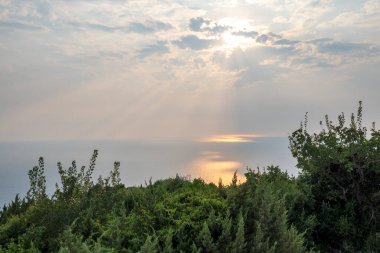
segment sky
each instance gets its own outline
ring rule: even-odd
[[[379,121],[380,96],[380,0],[288,0],[192,1],[188,0],[166,1],[142,0],[74,0],[0,0],[0,141],[89,140],[118,140],[123,139],[146,140],[227,140],[231,137],[238,141],[244,141],[255,136],[286,136],[298,127],[305,113],[309,111],[309,123],[318,130],[318,122],[327,113],[334,116],[343,111],[349,113],[356,110],[359,100],[363,101],[365,122]]]

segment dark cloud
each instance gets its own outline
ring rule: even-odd
[[[231,27],[229,26],[227,26],[215,24],[214,26],[211,26],[204,29],[209,32],[214,34],[218,34],[222,33],[231,29]]]
[[[198,18],[194,18],[190,19],[189,27],[191,31],[198,32],[205,32],[215,34],[220,34],[232,28],[229,26],[221,25],[216,22],[212,22],[211,20],[200,17],[196,17]]]
[[[296,50],[296,44],[302,44],[312,46],[316,46],[319,53],[334,55],[347,55],[361,53],[364,55],[369,55],[375,53],[379,54],[379,50],[376,50],[371,44],[361,43],[356,43],[341,41],[335,41],[328,38],[324,38],[308,41],[291,40],[283,38],[279,35],[272,33],[262,34],[256,38],[256,42],[269,45],[267,46],[287,46]],[[331,66],[328,63],[327,66]]]
[[[210,24],[210,20],[207,20],[201,17],[196,17],[198,18],[194,18],[190,19],[190,25],[189,23],[190,30],[198,32],[202,30],[201,28],[203,24],[209,25]]]
[[[293,45],[299,43],[299,41],[293,40],[284,39],[280,39],[280,40],[273,41],[275,42],[272,44],[277,45]]]
[[[271,42],[276,41],[282,39],[282,36],[271,32],[270,32],[266,34],[262,34],[256,37],[256,41],[257,43],[266,44],[267,42]]]
[[[122,29],[121,27],[113,27],[100,24],[96,24],[90,23],[86,25],[88,27],[95,30],[98,30],[106,32],[112,32]]]
[[[282,35],[271,32],[270,31],[267,35],[271,37],[272,38],[277,39],[281,39],[282,37]]]
[[[15,29],[27,31],[41,31],[45,30],[45,28],[37,25],[18,22],[14,22],[0,21],[0,29],[11,29],[11,30]]]
[[[184,49],[187,48],[195,50],[199,50],[206,49],[210,47],[219,43],[219,41],[218,40],[210,39],[201,39],[194,35],[188,35],[183,37],[179,40],[173,41],[173,44],[177,45],[179,47]]]
[[[128,30],[133,32],[145,34],[143,33],[153,33],[155,30],[155,28],[151,26],[146,25],[146,24],[135,22],[128,24]]]
[[[152,33],[158,31],[164,31],[173,28],[170,24],[159,21],[149,21],[144,23],[136,22],[130,23],[127,27],[128,30],[134,32],[143,34]]]
[[[130,32],[142,34],[148,34],[153,33],[157,31],[164,31],[173,28],[170,24],[159,21],[149,21],[145,22],[132,22],[125,26],[109,26],[101,24],[93,23],[86,23],[84,24],[71,22],[70,24],[76,27],[89,28],[95,30],[106,32],[116,32],[116,31],[128,33]]]
[[[308,5],[312,7],[316,7],[322,5],[323,4],[321,0],[313,0],[309,2]]]
[[[315,40],[303,42],[303,43],[315,46],[317,48],[318,52],[324,54],[328,54],[332,56],[336,56],[343,57],[343,59],[349,60],[350,57],[361,58],[367,58],[380,55],[380,49],[376,47],[372,44],[364,43],[356,43],[344,41],[335,41],[331,39],[325,38]],[[321,62],[320,66],[330,66],[330,63]]]
[[[158,41],[157,43],[150,45],[149,45],[145,47],[139,51],[139,56],[140,58],[144,58],[150,55],[157,54],[161,54],[169,52],[169,48],[167,46],[167,42],[165,41]]]
[[[370,45],[366,44],[355,43],[345,42],[327,41],[325,41],[321,43],[317,43],[318,45],[319,52],[323,53],[338,54],[343,54],[356,52],[363,51],[369,51],[370,49]]]
[[[230,34],[237,36],[245,37],[250,38],[255,38],[258,34],[258,32],[254,31],[247,31],[243,30],[245,31],[239,31],[233,32]]]
[[[265,34],[261,34],[263,35],[259,35],[256,39],[256,42],[259,43],[265,44],[269,39],[269,36]]]

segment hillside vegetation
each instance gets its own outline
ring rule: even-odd
[[[98,152],[94,151],[88,167],[77,167],[75,160],[67,170],[58,162],[58,170],[61,180],[52,196],[46,195],[46,183],[43,158],[39,158],[38,165],[29,171],[30,189],[25,199],[18,196],[0,212],[0,252],[58,252],[62,253],[103,252],[219,252],[232,253],[255,252],[259,253],[336,252],[380,252],[380,133],[374,126],[369,130],[362,126],[362,104],[348,122],[342,113],[335,124],[326,117],[320,133],[309,133],[306,128],[307,116],[299,128],[289,136],[291,154],[297,159],[300,174],[296,179],[274,166],[255,170],[247,169],[244,183],[238,185],[236,173],[229,185],[206,183],[201,179],[192,180],[178,176],[137,187],[125,187],[121,182],[119,173],[120,163],[116,162],[109,176],[93,181],[92,177]]]

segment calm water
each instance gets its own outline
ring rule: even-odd
[[[239,174],[243,174],[247,166],[254,168],[258,166],[277,165],[291,174],[296,175],[295,161],[288,150],[288,138],[259,138],[256,142],[244,143],[216,143],[194,142],[147,142],[125,141],[88,141],[44,142],[16,142],[0,143],[0,205],[10,201],[18,193],[24,197],[29,187],[27,172],[36,164],[40,156],[45,157],[45,171],[47,179],[47,186],[49,194],[53,192],[55,183],[59,181],[56,165],[58,161],[62,162],[65,168],[69,167],[72,160],[76,160],[78,166],[87,165],[94,149],[99,149],[99,155],[94,176],[95,180],[99,175],[107,176],[115,161],[121,161],[121,176],[124,184],[128,186],[144,184],[151,178],[155,180],[170,177],[174,177],[177,173],[184,176],[191,176],[191,178],[201,177],[209,181],[217,182],[221,178],[226,185],[230,182],[233,172],[238,169]]]

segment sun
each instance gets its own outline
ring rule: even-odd
[[[234,35],[234,34],[230,32],[227,32],[222,35],[223,43],[223,47],[227,49],[231,48],[242,47],[240,48],[248,47],[251,41],[251,39],[243,36],[238,35]]]
[[[224,32],[221,36],[223,42],[222,49],[233,49],[239,47],[243,49],[248,47],[252,45],[253,41],[252,40],[255,34],[254,29],[255,28],[250,25],[250,21],[245,19],[225,18],[218,21],[221,25],[231,28]]]

